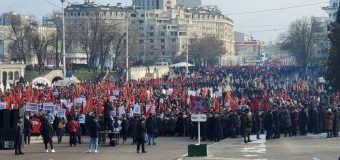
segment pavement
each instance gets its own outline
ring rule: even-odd
[[[312,135],[292,137],[281,137],[280,139],[268,140],[255,140],[255,136],[250,136],[253,142],[246,144],[243,143],[243,139],[239,138],[231,139],[226,139],[217,143],[211,142],[208,143],[208,157],[187,157],[187,145],[197,143],[197,140],[192,140],[186,137],[161,137],[157,139],[157,145],[146,145],[146,151],[149,153],[136,153],[136,146],[129,144],[121,144],[116,147],[112,147],[105,145],[100,145],[99,149],[99,153],[87,153],[89,137],[84,137],[84,143],[75,147],[69,147],[67,135],[65,136],[62,144],[54,144],[54,147],[57,153],[45,153],[44,146],[40,138],[37,139],[33,136],[33,141],[30,146],[25,146],[23,150],[26,154],[18,156],[15,156],[13,150],[0,150],[0,160],[85,160],[168,160],[251,160],[320,160],[338,160],[340,153],[340,138],[331,138],[327,139],[325,134],[321,134],[319,135]],[[131,138],[127,141],[131,143]],[[201,143],[207,143],[206,141]]]

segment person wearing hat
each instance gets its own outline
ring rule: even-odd
[[[20,118],[17,123],[16,129],[15,140],[14,146],[15,150],[15,155],[24,154],[21,149],[22,145],[23,130],[22,119],[23,118]]]

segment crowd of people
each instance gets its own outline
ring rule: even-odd
[[[250,135],[255,133],[257,139],[265,138],[269,140],[279,138],[281,134],[289,136],[305,135],[309,133],[317,134],[327,132],[327,138],[338,137],[339,112],[340,98],[338,93],[316,78],[319,73],[306,74],[303,68],[295,66],[236,66],[224,67],[190,67],[188,77],[185,68],[172,68],[172,75],[150,80],[131,80],[127,83],[123,80],[117,80],[110,82],[84,82],[68,86],[49,86],[41,88],[32,88],[32,86],[18,86],[0,93],[1,101],[6,102],[6,108],[21,108],[28,102],[42,104],[46,102],[58,104],[60,108],[67,109],[64,118],[52,113],[44,113],[42,105],[38,112],[27,112],[23,129],[26,144],[30,143],[29,137],[32,127],[28,120],[33,117],[41,117],[41,127],[40,132],[43,137],[46,151],[50,143],[51,152],[55,152],[52,140],[53,135],[58,136],[58,143],[62,143],[62,137],[67,133],[70,137],[70,147],[82,142],[82,136],[87,135],[91,136],[89,151],[98,152],[99,131],[110,131],[119,132],[123,140],[123,144],[127,144],[127,138],[132,137],[132,144],[137,144],[137,152],[146,153],[144,145],[145,141],[150,145],[156,145],[156,137],[161,136],[184,136],[192,138],[200,138],[197,134],[197,123],[191,121],[191,115],[197,113],[194,109],[194,103],[195,97],[201,97],[204,101],[204,113],[208,117],[206,122],[201,123],[201,140],[219,141],[228,137],[232,138],[243,137],[245,143],[251,142]],[[73,103],[79,97],[86,99],[81,105]],[[132,112],[137,104],[140,112]],[[317,71],[316,67],[311,71]],[[265,137],[259,136],[265,133]]]

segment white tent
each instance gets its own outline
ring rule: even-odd
[[[170,65],[170,67],[186,67],[188,64],[189,68],[191,66],[195,66],[192,64],[184,62],[179,62],[181,63],[178,63]]]

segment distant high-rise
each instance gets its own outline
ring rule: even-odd
[[[198,7],[202,5],[202,0],[177,0],[177,4],[179,5],[183,5],[185,7],[189,8],[193,8]]]

